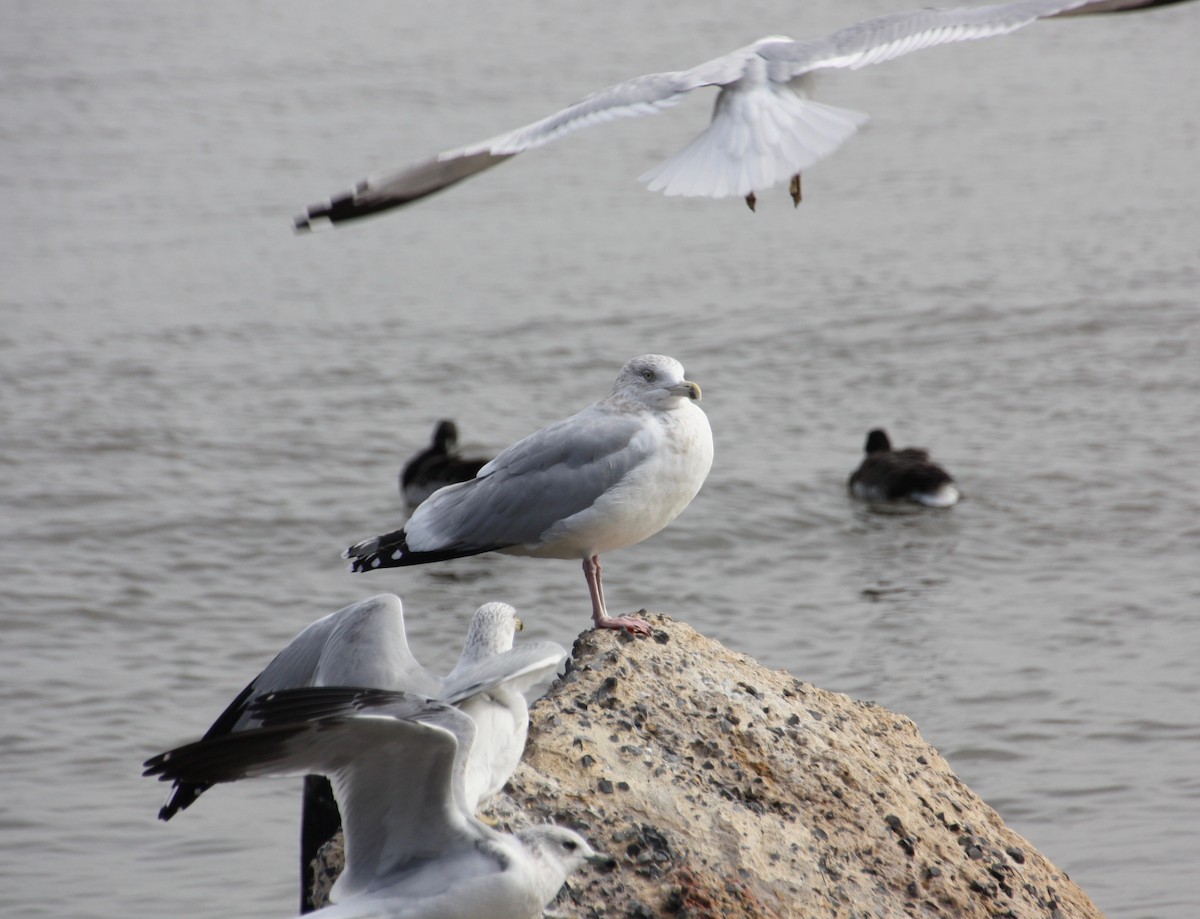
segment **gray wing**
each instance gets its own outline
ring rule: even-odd
[[[236,696],[205,733],[205,740],[250,728],[257,722],[251,711],[252,702],[261,695],[278,690],[325,684],[355,685],[389,689],[406,689],[433,698],[440,684],[438,677],[419,665],[407,646],[401,600],[393,594],[381,594],[358,602],[325,616],[304,629]],[[210,784],[177,782],[157,815],[163,820],[170,820],[175,814],[191,805]]]
[[[439,677],[418,663],[408,646],[401,599],[391,594],[381,594],[361,601],[340,611],[335,615],[311,685],[357,686],[411,692],[430,698],[434,697],[440,684]],[[307,684],[292,683],[278,688]]]
[[[743,48],[686,70],[643,75],[606,87],[547,117],[480,142],[440,154],[437,159],[444,161],[485,152],[495,155],[507,156],[533,149],[581,128],[625,118],[652,115],[678,103],[685,93],[704,86],[721,85],[735,81],[743,74],[751,48]]]
[[[758,53],[768,61],[771,78],[781,82],[818,69],[831,68],[857,68],[886,61],[919,50],[941,44],[1003,35],[1043,18],[1084,5],[1089,0],[1018,0],[1014,2],[970,8],[926,9],[889,14],[866,20],[816,40],[761,42]]]
[[[304,630],[269,663],[265,669],[240,691],[212,724],[203,736],[205,741],[225,736],[252,726],[255,720],[248,714],[252,701],[263,692],[290,686],[306,686],[310,683],[331,628],[331,621],[336,613],[315,622]],[[157,815],[160,820],[168,821],[179,812],[187,808],[211,786],[212,782],[193,782],[177,779]]]
[[[353,191],[335,197],[325,204],[315,205],[294,220],[297,231],[310,229],[313,220],[327,219],[334,223],[373,214],[416,201],[494,166],[519,153],[533,149],[581,128],[614,120],[655,114],[677,103],[684,94],[699,87],[729,83],[741,76],[750,49],[741,49],[687,70],[643,75],[606,87],[547,117],[488,139],[444,152],[396,172],[361,180]]]
[[[438,699],[450,703],[457,703],[474,695],[503,685],[522,694],[551,676],[567,656],[567,650],[553,641],[525,642],[510,650],[470,664],[460,669],[457,665],[444,679]]]
[[[353,190],[331,198],[328,202],[312,205],[293,220],[296,231],[310,231],[314,221],[325,219],[333,223],[365,217],[419,200],[500,163],[509,158],[511,154],[496,155],[487,151],[449,156],[451,152],[417,163],[405,169],[380,177],[370,177],[359,182]]]
[[[411,857],[429,857],[483,831],[460,806],[463,771],[475,730],[470,718],[451,706],[402,693],[341,687],[283,690],[260,698],[252,709],[262,726],[193,743],[147,760],[144,774],[178,782],[218,783],[256,777],[324,774],[330,777],[343,818],[348,850],[354,851],[355,887]]]
[[[248,709],[253,697],[278,690],[320,685],[348,685],[393,690],[403,690],[434,696],[439,679],[420,665],[411,653],[407,643],[401,599],[393,594],[379,594],[357,602],[317,620],[296,636],[267,666],[251,684],[254,692],[242,703],[242,713],[232,730],[243,729],[251,720]]]
[[[475,480],[442,488],[419,506],[404,528],[409,549],[417,552],[534,545],[551,526],[588,508],[650,455],[650,439],[640,436],[645,430],[641,414],[622,412],[597,403],[578,414],[538,431],[508,448],[480,470]]]

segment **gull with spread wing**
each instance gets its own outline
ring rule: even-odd
[[[679,196],[743,197],[754,210],[757,194],[787,179],[794,204],[801,202],[800,174],[841,147],[867,120],[866,114],[813,101],[809,77],[819,71],[835,68],[857,69],[941,44],[1005,35],[1041,19],[1075,11],[1102,12],[1160,4],[1164,1],[1104,3],[1096,0],[1018,0],[1007,3],[951,9],[926,9],[880,15],[819,38],[798,41],[776,34],[687,70],[642,75],[604,88],[545,118],[479,142],[449,150],[396,172],[362,180],[353,190],[310,208],[294,220],[297,230],[307,230],[320,218],[336,223],[391,209],[420,199],[507,160],[584,127],[623,118],[653,115],[679,102],[686,93],[708,86],[719,89],[709,126],[686,147],[640,177],[650,190]]]
[[[315,919],[361,919],[384,916],[400,919],[537,919],[571,873],[596,856],[586,840],[569,828],[538,824],[513,835],[497,832],[480,821],[464,803],[464,776],[476,730],[473,720],[455,707],[402,692],[345,687],[287,689],[258,697],[247,709],[256,727],[204,739],[150,758],[143,774],[179,784],[211,784],[262,776],[329,775],[344,819],[345,867],[332,892],[333,905],[310,914]]]
[[[523,752],[528,729],[528,702],[526,694],[549,679],[567,656],[564,647],[549,641],[526,642],[514,647],[514,633],[524,627],[511,605],[492,601],[479,607],[472,617],[460,657],[449,674],[440,677],[417,662],[407,642],[402,601],[393,594],[381,594],[360,601],[328,615],[305,628],[235,698],[204,735],[205,740],[257,727],[253,700],[272,691],[302,687],[345,685],[404,691],[457,706],[476,722],[476,734],[464,767],[463,788],[464,804],[471,812],[501,789],[516,767]],[[301,842],[301,897],[304,904],[312,890],[311,858],[339,828],[341,820],[326,780],[317,774],[305,779]],[[210,785],[200,782],[176,781],[158,815],[166,821],[193,803]]]
[[[445,677],[438,676],[417,662],[407,643],[402,601],[394,594],[380,594],[363,600],[323,617],[299,633],[235,698],[204,735],[205,739],[254,727],[253,699],[275,690],[314,686],[349,685],[409,692],[457,706],[475,717],[481,726],[466,767],[465,790],[472,810],[502,787],[519,761],[528,727],[528,703],[523,693],[548,679],[568,655],[563,647],[551,641],[529,642],[513,647],[514,632],[524,627],[511,605],[495,602],[484,604],[474,612],[459,660]],[[208,786],[177,782],[158,815],[165,821],[190,805]]]

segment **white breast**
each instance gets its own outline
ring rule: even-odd
[[[559,558],[583,558],[636,544],[656,533],[672,521],[695,498],[711,467],[713,452],[711,428],[703,411],[692,402],[682,402],[674,408],[654,415],[659,424],[649,425],[640,436],[652,439],[648,459],[625,476],[590,507],[556,524],[545,533],[539,544],[510,550],[514,554]]]

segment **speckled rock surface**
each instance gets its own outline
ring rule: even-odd
[[[614,632],[586,632],[576,641],[568,671],[532,709],[527,754],[507,788],[484,813],[504,829],[548,820],[578,829],[613,860],[609,867],[588,868],[570,880],[551,912],[578,917],[856,917],[925,916],[970,917],[1100,917],[1087,895],[964,785],[906,717],[801,682],[784,671],[772,671],[664,616],[650,616],[654,636],[636,640]]]

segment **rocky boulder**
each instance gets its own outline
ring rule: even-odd
[[[546,820],[573,827],[611,857],[610,866],[585,869],[565,886],[552,912],[581,917],[675,917],[695,919],[802,917],[1101,917],[1087,895],[957,778],[946,761],[903,715],[804,683],[783,671],[772,671],[664,616],[651,616],[652,638],[634,639],[616,632],[585,632],[577,641],[566,673],[533,708],[526,756],[509,784],[484,814],[504,829]]]

